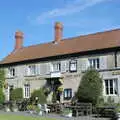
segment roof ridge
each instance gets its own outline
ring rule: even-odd
[[[85,37],[93,35],[103,34],[109,32],[116,31],[120,30],[120,28],[116,28],[116,29],[107,30],[94,33],[86,34],[73,37],[70,37],[62,39],[62,41],[75,39],[81,37]],[[23,48],[35,47],[41,45],[49,44],[55,42],[53,41],[48,41],[50,42],[36,44],[28,46],[24,46]]]
[[[94,33],[86,34],[73,37],[71,37],[63,39],[64,42],[64,40],[68,40],[75,39],[81,37],[85,37],[93,35],[103,34],[114,31],[119,31],[120,29],[120,28],[116,28],[116,29],[107,30]]]

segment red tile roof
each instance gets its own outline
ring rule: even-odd
[[[82,36],[71,38],[61,40],[58,44],[56,44],[53,42],[48,43],[44,44],[35,45],[27,47],[23,47],[23,48],[13,52],[2,60],[0,64],[5,64],[19,62],[28,60],[32,60],[40,58],[44,58],[54,56],[64,55],[69,54],[81,52],[85,52],[95,50],[99,50],[108,48],[119,47],[120,45],[120,29],[115,29],[117,30],[114,30],[92,34]]]

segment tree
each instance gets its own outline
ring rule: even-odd
[[[0,69],[0,88],[3,88],[4,87],[5,79],[5,73],[3,69]]]
[[[13,89],[10,94],[10,99],[14,101],[18,101],[22,99],[23,97],[23,89],[21,88],[15,88],[17,89]]]
[[[87,70],[85,74],[83,76],[80,83],[78,90],[76,94],[76,96],[79,102],[90,102],[94,105],[96,105],[98,100],[99,100],[99,98],[102,94],[102,80],[99,74],[96,70],[92,69],[88,69],[90,70]]]
[[[41,103],[42,104],[46,103],[46,98],[43,88],[41,88],[37,90],[34,90],[31,96],[32,101],[36,101],[36,98],[38,99],[37,102]]]
[[[0,103],[3,103],[5,99],[4,92],[3,94],[3,89],[5,81],[5,73],[3,69],[0,69]]]

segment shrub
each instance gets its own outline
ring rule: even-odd
[[[57,101],[56,92],[53,92],[52,97],[52,103],[56,103]]]
[[[5,80],[5,73],[3,69],[0,69],[0,88],[3,88]]]
[[[41,104],[47,103],[46,102],[46,97],[42,88],[39,89],[34,91],[31,95],[31,99],[36,102],[42,103]],[[37,101],[36,100],[36,96],[38,99]]]
[[[94,105],[96,105],[98,100],[99,100],[99,98],[102,94],[102,79],[101,79],[99,74],[96,70],[92,69],[88,70],[87,70],[85,74],[83,76],[81,80],[81,82],[79,86],[78,91],[77,90],[76,96],[79,102],[90,102]]]
[[[13,101],[18,101],[22,99],[23,99],[23,89],[21,88],[15,88],[17,89],[13,89],[10,94],[10,99]]]
[[[2,104],[4,102],[5,98],[3,93],[3,89],[1,87],[0,89],[0,104]]]

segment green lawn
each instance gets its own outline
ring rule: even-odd
[[[26,116],[12,115],[0,114],[0,120],[57,120],[55,119],[47,118],[39,117],[41,118],[35,117]]]

